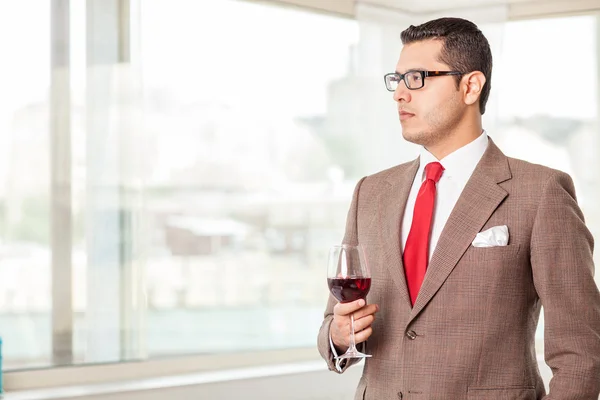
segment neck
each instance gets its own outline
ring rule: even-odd
[[[477,139],[482,134],[482,128],[481,117],[468,123],[461,124],[454,129],[449,134],[444,135],[443,139],[436,143],[424,147],[439,160],[441,160],[450,154]]]

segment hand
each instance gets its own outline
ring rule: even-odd
[[[342,354],[348,349],[350,341],[351,329],[351,320],[350,315],[354,312],[355,343],[358,344],[364,342],[371,336],[372,332],[371,324],[374,322],[375,314],[380,308],[375,304],[366,305],[365,299],[360,299],[353,302],[347,303],[338,303],[333,309],[333,320],[330,326],[330,332],[331,338],[337,350]]]

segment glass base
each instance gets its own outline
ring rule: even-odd
[[[358,358],[365,358],[372,357],[372,355],[362,353],[355,349],[353,351],[349,349],[347,352],[342,355],[334,358],[337,360],[347,359]]]

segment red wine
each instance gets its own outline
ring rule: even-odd
[[[366,297],[370,289],[371,283],[371,278],[328,278],[328,284],[330,291],[336,299],[342,303],[348,303]]]

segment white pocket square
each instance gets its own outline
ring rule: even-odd
[[[505,246],[508,244],[509,236],[508,228],[505,224],[501,226],[495,226],[479,233],[476,236],[472,243],[473,247],[486,247]]]

